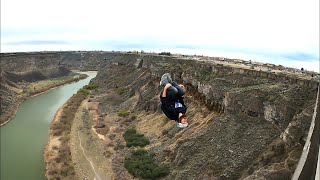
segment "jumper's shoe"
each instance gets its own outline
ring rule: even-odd
[[[164,86],[168,83],[172,83],[172,81],[171,77],[169,73],[166,73],[162,75],[160,82],[160,86]]]
[[[177,127],[180,128],[184,128],[188,127],[188,123],[177,123]]]

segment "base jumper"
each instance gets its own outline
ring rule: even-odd
[[[169,119],[174,120],[177,122],[177,127],[182,128],[184,128],[188,126],[188,124],[185,113],[186,115],[187,108],[183,100],[183,97],[186,91],[184,86],[181,84],[177,84],[176,82],[172,81],[171,77],[169,73],[166,73],[162,75],[160,82],[160,86],[162,86],[163,90],[160,95],[161,107],[161,108],[163,112]]]

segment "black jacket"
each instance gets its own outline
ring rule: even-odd
[[[187,109],[186,105],[184,104],[183,97],[178,96],[174,99],[170,99],[167,97],[162,97],[162,93],[161,92],[160,98],[161,104],[161,108],[163,112],[169,119],[178,121],[179,117],[179,113],[181,112],[181,113],[185,114]],[[179,102],[183,105],[181,106],[183,107],[175,108],[175,102]]]

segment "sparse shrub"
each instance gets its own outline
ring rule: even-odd
[[[98,88],[98,85],[97,85],[93,83],[90,84],[85,86],[84,85],[83,89],[90,90],[94,90]]]
[[[118,116],[121,117],[125,117],[129,115],[129,112],[126,110],[122,110],[118,111]]]
[[[120,149],[121,150],[125,148],[125,145],[121,143],[117,143],[117,144],[114,148],[114,150],[119,150]]]
[[[65,166],[61,167],[61,175],[64,177],[71,176],[69,175],[74,175],[75,174],[74,169],[72,166]]]
[[[168,134],[169,130],[170,129],[165,129],[163,130],[162,131],[162,135],[164,135]]]
[[[107,149],[104,153],[103,151],[103,155],[107,158],[110,158],[112,155],[113,154],[109,151]]]
[[[116,136],[116,134],[110,134],[109,137],[112,141]]]
[[[116,90],[116,92],[120,95],[122,95],[128,92],[128,89],[124,87],[118,87]]]
[[[54,160],[58,163],[62,162],[61,161],[61,158],[59,157],[55,157]]]
[[[67,118],[67,117],[66,113],[63,113],[61,117],[62,118]],[[68,107],[67,106],[67,108],[68,108]]]
[[[97,128],[96,131],[98,134],[104,135],[108,133],[109,129],[110,128]]]
[[[48,175],[54,175],[58,173],[56,169],[52,169],[48,170]]]
[[[125,132],[123,136],[126,142],[127,146],[127,147],[138,146],[143,147],[151,143],[150,142],[143,134],[141,134],[137,133],[135,129],[133,128],[131,128],[129,129]]]
[[[114,143],[112,142],[110,142],[105,145],[108,147],[113,147],[114,145]]]
[[[69,142],[70,138],[70,136],[62,136],[61,143],[63,144]]]
[[[77,92],[79,92],[86,96],[89,95],[89,91],[86,89],[82,88]]]
[[[63,129],[55,129],[52,131],[53,133],[52,132],[53,136],[58,136],[62,135],[63,131]]]
[[[125,126],[129,126],[131,124],[129,122],[125,121],[121,123]]]
[[[169,170],[168,166],[160,165],[157,164],[154,159],[154,154],[150,153],[149,154],[146,150],[140,149],[135,151],[131,154],[131,156],[125,158],[125,167],[128,171],[131,174],[135,177],[139,177],[145,179],[155,179],[166,176],[168,173],[169,175]]]
[[[113,132],[117,134],[123,131],[123,129],[119,127],[116,127],[116,129],[115,127]]]
[[[137,117],[136,115],[131,115],[129,118],[129,120],[130,122],[135,120]]]
[[[58,150],[59,147],[55,145],[53,146],[52,147],[53,150]]]
[[[106,124],[104,122],[101,122],[97,123],[95,126],[94,124],[94,128],[102,128],[106,127]]]
[[[130,115],[132,116],[127,116],[127,117],[122,119],[121,123],[126,126],[127,126],[136,119],[136,115]]]

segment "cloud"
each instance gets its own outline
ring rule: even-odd
[[[4,45],[66,45],[70,43],[63,41],[47,40],[32,40],[30,41],[24,41],[8,42],[4,43]]]
[[[264,61],[276,61],[280,59],[291,61],[304,61],[308,62],[319,60],[319,0],[244,0],[240,1],[236,0],[199,0],[195,1],[183,0],[172,1],[168,0],[155,1],[143,0],[93,0],[89,1],[81,0],[57,0],[53,1],[45,0],[30,0],[26,1],[14,0],[1,0],[1,52],[14,51],[57,50],[65,48],[76,50],[102,50],[149,49],[169,49],[189,54],[195,52],[202,52],[208,54],[220,56],[232,56],[239,55],[238,58],[257,59]]]
[[[317,56],[314,54],[307,53],[301,52],[293,52],[293,53],[281,55],[285,58],[295,60],[301,60],[299,61],[306,60],[315,59],[319,59],[319,56]]]

